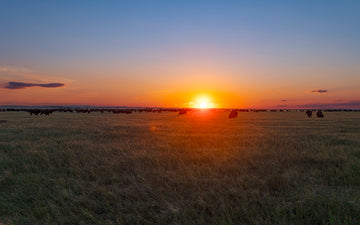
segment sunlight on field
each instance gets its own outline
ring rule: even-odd
[[[356,224],[360,219],[360,176],[360,144],[359,137],[360,112],[326,113],[323,119],[307,118],[305,113],[296,112],[272,113],[240,113],[237,119],[228,119],[229,112],[200,110],[182,115],[170,112],[163,113],[103,114],[54,113],[50,116],[31,116],[25,113],[0,112],[0,129],[1,169],[0,222],[7,224],[217,224],[272,224],[322,224],[324,220],[330,224]]]

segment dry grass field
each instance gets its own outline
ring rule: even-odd
[[[213,112],[204,110],[181,115],[174,113],[134,113],[130,115],[105,113],[78,114],[74,113],[54,113],[49,116],[32,116],[24,112],[0,112],[0,204],[0,223],[8,224],[214,224],[360,224],[360,112],[325,112],[325,119],[309,118],[302,112],[240,112],[237,119],[228,119],[228,112]]]

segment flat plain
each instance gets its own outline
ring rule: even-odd
[[[90,114],[56,112],[49,116],[32,116],[24,112],[0,112],[0,203],[0,223],[9,224],[360,224],[360,112],[325,112],[325,118],[307,118],[304,112],[240,112],[236,119],[228,119],[228,112],[201,110],[181,115],[173,112],[153,113],[137,112],[129,115],[94,112]]]

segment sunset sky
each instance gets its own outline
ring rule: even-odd
[[[205,101],[209,107],[252,108],[273,108],[314,106],[329,107],[360,107],[360,1],[319,1],[210,1],[183,0],[165,1],[136,0],[122,1],[68,0],[58,1],[0,0],[0,105],[72,105],[194,107]]]

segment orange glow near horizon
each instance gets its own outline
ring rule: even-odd
[[[162,96],[164,96],[162,100],[161,105],[165,107],[195,108],[203,109],[210,108],[236,108],[245,107],[245,103],[244,98],[240,98],[238,95],[231,93],[208,89],[202,89],[197,91],[194,87],[195,90],[189,90],[185,92],[181,91],[175,91],[171,93],[167,93]]]

